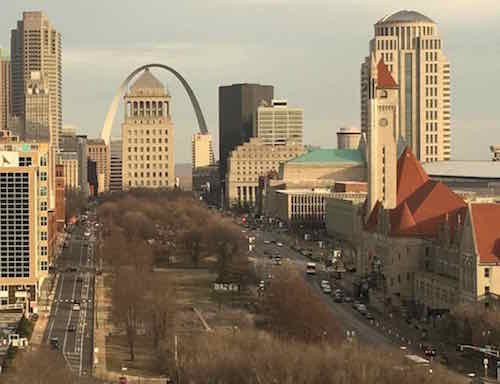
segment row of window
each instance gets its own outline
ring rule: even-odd
[[[128,130],[128,136],[136,136],[145,134],[146,135],[150,135],[150,131],[152,135],[160,135],[165,134],[163,135],[168,136],[168,129],[163,130],[161,129],[152,129],[151,131],[148,129],[145,130],[145,131],[141,129],[135,129],[131,130]]]
[[[168,181],[156,180],[138,180],[132,181],[130,179],[128,183],[129,187],[133,187],[156,186],[168,186]]]
[[[150,172],[128,172],[128,174],[129,178],[133,177],[137,178],[138,177],[147,177],[145,178],[154,177],[163,177],[168,177],[168,172]]]
[[[163,147],[159,146],[158,147],[152,146],[154,147],[128,147],[128,152],[151,152],[156,152],[157,149],[159,153],[163,151]],[[167,152],[169,151],[168,147],[164,147],[164,151]]]
[[[129,138],[128,141],[129,144],[145,144],[143,143],[149,144],[150,142],[150,138],[142,139],[144,138],[137,139],[136,137],[135,139]],[[157,139],[153,138],[151,139],[151,143],[156,144],[156,140]],[[161,144],[162,142],[162,138],[158,138],[158,143]],[[168,143],[168,138],[165,138],[164,143]]]

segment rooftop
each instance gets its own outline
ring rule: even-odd
[[[161,82],[152,74],[147,67],[140,76],[134,83],[130,88],[132,92],[133,91],[148,89],[160,90],[165,91],[165,87],[162,82]]]
[[[432,162],[421,164],[428,175],[436,177],[465,178],[500,179],[500,162],[486,161],[440,161],[436,162]]]
[[[364,164],[364,160],[361,150],[343,149],[314,149],[288,162],[292,164],[303,163],[343,163],[360,164]]]
[[[386,16],[379,20],[376,24],[393,23],[408,23],[415,22],[434,23],[434,21],[428,17],[419,12],[412,10],[402,10]]]
[[[500,263],[500,204],[471,204],[470,209],[475,236],[477,251],[479,254],[480,262],[485,263],[492,263],[496,264]]]

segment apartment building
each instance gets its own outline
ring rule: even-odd
[[[192,138],[192,166],[193,168],[210,166],[215,164],[215,160],[213,151],[212,140],[212,136],[209,134],[195,133]]]
[[[302,108],[295,108],[289,107],[286,100],[276,100],[274,98],[268,106],[266,101],[262,101],[256,112],[256,118],[254,121],[255,126],[254,131],[257,137],[261,138],[262,142],[267,145],[283,145],[288,142],[299,144],[303,144],[303,130],[304,120],[303,116],[304,112]]]

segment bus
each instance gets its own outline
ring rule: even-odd
[[[309,275],[315,275],[316,273],[316,263],[309,262],[306,266],[306,274]]]

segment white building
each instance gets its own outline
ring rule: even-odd
[[[268,107],[265,103],[257,108],[257,117],[255,121],[256,126],[254,130],[264,145],[283,145],[288,142],[303,145],[303,109],[299,108],[293,108],[289,107],[286,100],[272,100],[272,105]]]

